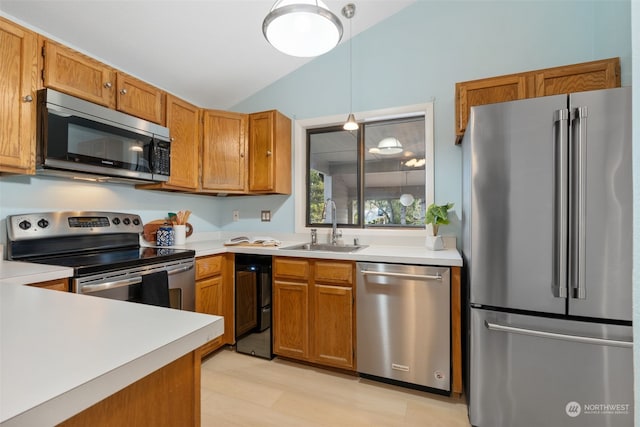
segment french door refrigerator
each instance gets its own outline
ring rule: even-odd
[[[632,173],[631,150],[631,88],[617,88],[473,107],[463,143],[463,252],[469,305],[468,390],[470,424],[480,427],[601,426],[633,426],[632,309]]]

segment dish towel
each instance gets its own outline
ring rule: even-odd
[[[142,276],[141,293],[140,302],[144,304],[166,307],[170,307],[168,279],[168,275],[166,271],[161,271]]]

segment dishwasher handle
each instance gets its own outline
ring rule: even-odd
[[[384,276],[402,278],[410,279],[427,280],[442,280],[442,274],[438,273],[434,275],[424,274],[399,273],[395,272],[388,272],[365,270],[361,270],[360,273],[364,275],[380,276]]]

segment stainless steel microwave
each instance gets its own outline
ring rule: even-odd
[[[169,129],[154,123],[71,96],[49,89],[38,91],[37,167],[35,171],[39,174],[73,177],[98,181],[153,182],[167,181],[170,174],[170,145]]]

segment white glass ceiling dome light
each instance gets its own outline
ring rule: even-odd
[[[386,137],[379,142],[377,146],[369,149],[369,152],[373,154],[387,155],[391,155],[396,154],[403,152],[402,146],[400,142],[397,138],[393,137]]]
[[[263,34],[270,44],[283,53],[298,57],[312,57],[321,55],[331,50],[338,44],[342,37],[343,29],[340,19],[328,9],[325,3],[319,0],[277,0],[263,22]]]

